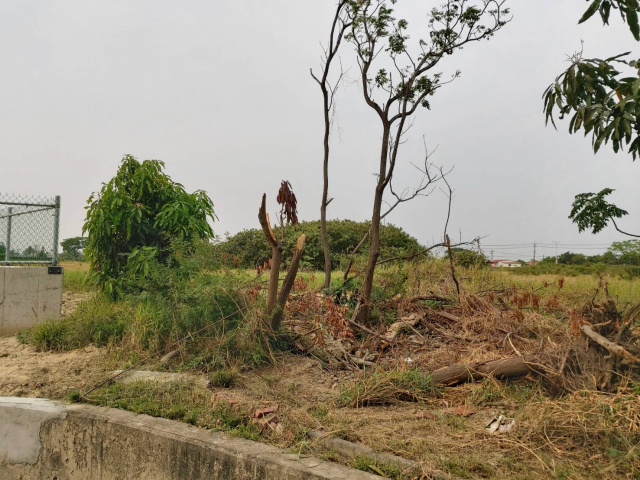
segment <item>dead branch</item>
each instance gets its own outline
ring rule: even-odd
[[[460,295],[460,286],[455,274],[455,268],[453,263],[453,259],[450,239],[448,235],[449,234],[445,235],[445,240],[448,251],[448,255],[449,259],[452,278],[456,286],[457,294]]]
[[[614,354],[622,357],[634,363],[640,363],[640,358],[638,358],[629,352],[623,347],[606,339],[606,338],[596,332],[588,325],[582,325],[580,328],[583,332],[586,335],[595,342]]]
[[[414,313],[406,317],[404,317],[393,323],[387,330],[383,337],[385,341],[390,342],[395,340],[396,336],[401,332],[403,328],[410,328],[421,336],[423,336],[413,328],[421,319],[421,316],[415,313]]]

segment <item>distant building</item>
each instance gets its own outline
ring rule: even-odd
[[[491,260],[489,263],[491,267],[502,268],[517,268],[522,267],[522,266],[521,262],[501,259],[497,259],[495,260]]]

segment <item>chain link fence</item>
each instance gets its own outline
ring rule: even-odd
[[[60,214],[60,196],[51,198],[35,196],[4,194],[0,192],[0,265],[17,265],[40,264],[57,265],[58,261],[59,222]]]

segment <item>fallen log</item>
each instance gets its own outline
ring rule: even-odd
[[[435,384],[451,386],[481,379],[490,376],[500,379],[515,378],[524,376],[531,373],[536,374],[542,373],[544,369],[542,360],[539,356],[533,355],[524,356],[501,359],[467,365],[463,364],[456,364],[441,368],[435,371],[430,375]]]
[[[626,359],[632,362],[636,363],[640,363],[640,359],[636,357],[628,351],[623,347],[615,343],[610,341],[601,335],[596,332],[588,325],[583,325],[580,327],[584,334],[588,336],[592,340],[600,345],[609,351]]]

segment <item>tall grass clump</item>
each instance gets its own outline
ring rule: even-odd
[[[378,371],[363,377],[353,382],[341,391],[338,400],[338,405],[350,407],[360,407],[364,406],[393,404],[399,401],[419,401],[439,393],[430,376],[430,375],[415,368],[403,370],[399,369],[388,371]]]
[[[87,292],[91,290],[92,286],[89,280],[89,271],[73,270],[67,270],[65,266],[63,277],[63,289],[66,291],[70,291],[75,293],[80,292]]]
[[[155,260],[148,263],[133,276],[126,277],[124,298],[115,301],[104,293],[98,292],[80,304],[71,315],[59,321],[42,323],[22,335],[21,339],[42,350],[70,350],[91,344],[117,346],[146,355],[160,354],[171,349],[180,349],[189,367],[209,371],[239,364],[254,365],[268,361],[270,349],[279,347],[273,341],[269,343],[259,335],[260,305],[246,293],[252,285],[252,277],[246,273],[216,268],[217,263],[210,246],[203,242],[199,244],[174,244],[171,257],[166,261]]]
[[[58,321],[54,320],[41,323],[20,335],[20,340],[31,344],[40,350],[66,351],[86,346],[90,344],[101,346],[117,343],[124,337],[127,327],[131,323],[133,310],[127,303],[114,303],[102,294],[97,294],[77,305],[77,309],[69,316]]]

